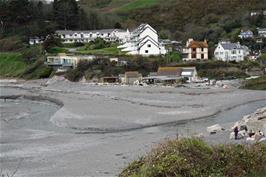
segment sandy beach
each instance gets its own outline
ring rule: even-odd
[[[126,86],[102,86],[85,83],[73,83],[66,81],[56,81],[46,85],[47,80],[39,80],[35,81],[21,81],[12,83],[0,82],[0,96],[20,95],[21,99],[1,101],[1,154],[0,158],[3,171],[11,172],[20,164],[16,176],[109,176],[115,176],[130,162],[150,150],[152,146],[167,138],[174,138],[177,134],[187,136],[206,131],[206,127],[218,122],[228,128],[235,121],[240,119],[246,114],[253,112],[258,108],[266,105],[266,95],[264,91],[241,90],[233,88],[228,89],[218,88],[196,88],[152,87]],[[220,142],[227,141],[226,137]]]

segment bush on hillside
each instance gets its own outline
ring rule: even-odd
[[[14,36],[13,37],[5,38],[0,40],[0,52],[7,52],[14,51],[18,51],[24,48],[25,47],[22,42],[18,37]]]
[[[90,50],[99,49],[107,48],[111,46],[111,43],[107,42],[101,38],[97,38],[93,41],[91,41],[86,45],[85,49],[86,47],[86,50]]]
[[[66,74],[65,75],[65,76],[69,81],[76,82],[80,81],[83,76],[83,73],[76,68],[77,69],[74,69],[68,70]]]
[[[266,144],[242,145],[226,145],[210,146],[201,140],[197,139],[183,139],[179,140],[170,140],[159,145],[146,156],[139,159],[140,160],[135,161],[123,170],[119,177],[135,177],[139,176],[152,177],[225,177],[241,177],[250,175],[255,177],[258,174],[266,172]]]
[[[242,87],[240,88],[245,89],[260,90],[266,90],[266,77],[264,74],[264,76],[254,79],[247,80],[242,83]]]

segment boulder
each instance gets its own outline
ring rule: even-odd
[[[218,124],[217,124],[207,127],[207,132],[211,133],[209,134],[214,134],[218,132],[218,131],[222,131],[225,129],[223,128]]]

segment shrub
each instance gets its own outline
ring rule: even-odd
[[[70,69],[72,70],[68,70],[65,76],[66,76],[66,77],[69,81],[76,82],[80,81],[81,77],[82,79],[83,73],[77,69]]]
[[[182,177],[240,177],[249,175],[253,176],[265,172],[266,168],[264,164],[266,163],[266,144],[242,145],[224,145],[210,146],[201,140],[197,139],[183,139],[179,140],[170,140],[159,145],[146,156],[130,164],[127,168],[123,170],[119,177],[137,176],[154,177],[171,177],[175,176]]]
[[[18,37],[14,36],[13,37],[5,38],[0,40],[0,52],[18,51],[24,48],[24,46],[22,42]]]

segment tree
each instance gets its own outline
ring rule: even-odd
[[[49,35],[43,43],[42,45],[44,50],[47,51],[52,48],[57,46],[61,46],[62,45],[60,40],[57,36],[53,35]]]
[[[53,5],[54,15],[55,20],[58,24],[60,28],[65,29],[74,29],[78,27],[79,13],[79,9],[76,1],[74,0],[55,0]]]
[[[120,23],[118,22],[116,22],[114,26],[115,29],[121,29],[122,27]]]

